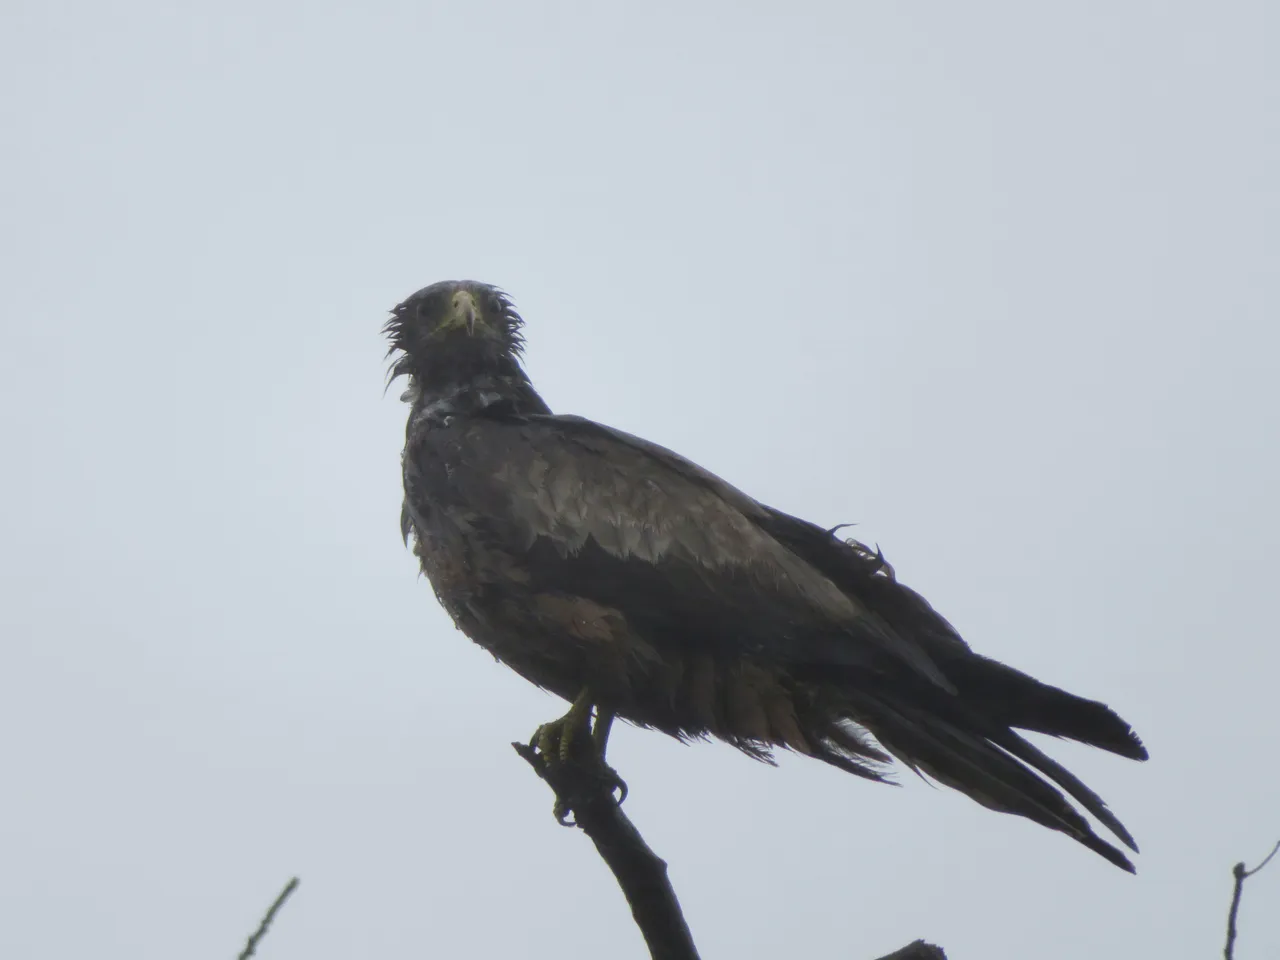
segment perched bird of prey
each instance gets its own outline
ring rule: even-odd
[[[1099,837],[1064,792],[1134,851],[1132,836],[1092,790],[1021,735],[1019,729],[1064,737],[1142,761],[1148,753],[1127,723],[1102,703],[1080,698],[975,652],[921,596],[900,582],[880,552],[766,505],[666,448],[580,417],[552,414],[521,366],[522,321],[507,295],[484,283],[461,281],[428,285],[397,306],[384,330],[391,340],[392,376],[408,376],[402,527],[440,601],[462,632],[525,678],[574,704],[564,718],[541,727],[537,743],[551,759],[567,759],[570,743],[591,744],[601,757],[613,716],[687,740],[714,736],[757,758],[768,759],[772,748],[786,748],[871,780],[883,780],[891,757],[997,811],[1016,814],[1068,835],[1123,869],[1134,870],[1126,855]]]

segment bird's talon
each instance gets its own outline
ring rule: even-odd
[[[545,762],[566,763],[583,749],[583,742],[594,742],[591,720],[592,706],[585,690],[572,704],[568,712],[560,718],[543,724],[537,728],[529,745],[536,749]]]
[[[570,819],[572,809],[561,799],[558,798],[553,808],[553,814],[560,825],[566,827],[573,827],[577,825],[575,821]]]
[[[539,726],[530,741],[530,746],[537,750],[544,762],[549,762],[550,758],[560,756],[559,744],[561,736],[561,721],[550,721]]]
[[[546,768],[571,766],[588,779],[593,779],[607,791],[611,800],[617,792],[616,803],[620,805],[628,796],[628,787],[616,771],[606,763],[604,757],[613,716],[612,710],[597,710],[594,725],[592,721],[593,709],[588,692],[584,690],[573,703],[565,715],[538,727],[529,742]],[[558,797],[553,810],[557,822],[564,826],[577,826],[576,818],[571,820],[572,808],[564,799]]]
[[[603,772],[606,780],[609,786],[611,796],[616,790],[618,794],[616,801],[616,805],[620,806],[624,803],[629,793],[629,789],[626,783],[617,773],[614,769],[606,765]]]

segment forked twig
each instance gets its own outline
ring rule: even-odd
[[[1237,935],[1237,917],[1241,899],[1244,881],[1263,869],[1280,850],[1280,840],[1259,865],[1251,870],[1247,869],[1243,862],[1239,862],[1233,867],[1234,887],[1228,918],[1227,935],[1224,951],[1224,960],[1233,960],[1234,954],[1234,946]]]

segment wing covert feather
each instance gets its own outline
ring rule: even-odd
[[[528,550],[541,541],[551,545],[568,580],[563,586],[583,591],[582,574],[598,585],[605,572],[580,568],[615,561],[632,566],[645,563],[649,604],[664,594],[653,588],[655,575],[687,600],[701,598],[709,610],[733,601],[737,620],[752,616],[755,604],[772,609],[766,622],[781,629],[769,651],[782,658],[866,666],[887,655],[947,689],[952,687],[921,647],[899,636],[880,616],[770,534],[762,525],[770,516],[766,508],[737,489],[665,448],[576,417],[538,416],[507,424],[485,439],[500,442],[497,472],[471,478],[470,491],[496,501],[494,512],[505,518],[519,547]],[[626,591],[611,589],[607,602],[618,604]],[[543,575],[553,575],[544,562]]]

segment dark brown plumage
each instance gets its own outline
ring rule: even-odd
[[[1067,693],[977,654],[921,596],[900,583],[879,552],[766,506],[669,450],[581,418],[552,415],[520,367],[521,321],[505,294],[483,283],[448,282],[426,287],[396,307],[386,329],[396,356],[391,373],[409,377],[402,527],[444,607],[467,635],[530,681],[572,701],[586,690],[597,708],[683,739],[712,735],[762,759],[776,746],[794,750],[868,779],[881,780],[892,757],[996,810],[1018,814],[1072,837],[1126,870],[1133,867],[1061,794],[1059,787],[1133,849],[1133,839],[1097,795],[1020,735],[1015,728],[1071,738],[1136,760],[1148,754],[1130,727],[1106,706]]]

